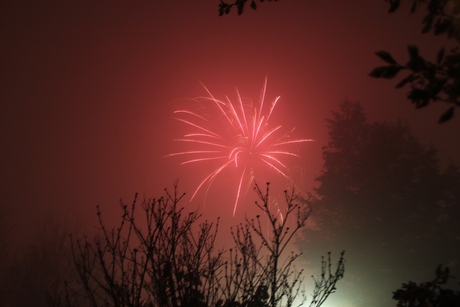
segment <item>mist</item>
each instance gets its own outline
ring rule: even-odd
[[[287,179],[269,167],[254,173],[254,179],[263,189],[268,181],[273,199],[284,211],[284,190],[299,192],[302,206],[312,209],[306,226],[294,239],[289,248],[303,253],[297,266],[304,268],[308,294],[313,286],[309,276],[320,273],[321,257],[331,251],[334,264],[345,249],[345,276],[323,306],[396,306],[391,293],[410,280],[420,282],[432,280],[439,263],[448,266],[454,276],[458,275],[458,228],[451,222],[458,218],[457,202],[443,212],[433,205],[439,199],[429,193],[407,202],[393,202],[386,191],[392,191],[406,182],[404,176],[383,177],[386,160],[394,152],[392,139],[414,138],[423,150],[435,147],[432,179],[460,162],[459,120],[456,116],[440,125],[438,119],[447,107],[440,102],[418,110],[407,98],[407,88],[396,89],[397,80],[372,79],[368,74],[383,62],[374,52],[385,49],[402,62],[408,60],[407,45],[417,45],[426,58],[434,58],[441,47],[454,45],[444,37],[421,33],[422,12],[409,15],[410,7],[405,3],[398,12],[389,15],[386,1],[325,2],[297,0],[262,3],[255,11],[247,7],[242,14],[218,15],[218,1],[179,1],[124,2],[5,2],[0,5],[0,95],[2,106],[0,125],[1,155],[1,269],[8,278],[10,297],[45,301],[43,285],[63,282],[72,273],[65,260],[71,258],[68,234],[74,238],[93,237],[101,230],[96,212],[98,206],[108,226],[115,228],[122,213],[119,203],[130,204],[137,192],[139,199],[159,198],[178,184],[178,191],[187,193],[181,202],[186,211],[198,210],[203,220],[216,221],[220,216],[218,242],[226,250],[233,245],[230,228],[260,213],[254,202],[259,199],[251,184],[244,185],[236,210],[235,202],[241,171],[231,166],[191,197],[200,183],[220,165],[217,161],[183,164],[185,157],[168,155],[195,148],[175,140],[183,138],[192,129],[175,119],[174,111],[184,107],[192,111],[197,97],[209,97],[208,89],[217,100],[238,102],[238,95],[257,104],[266,78],[266,103],[280,97],[268,123],[290,133],[291,139],[314,139],[288,148],[299,157],[285,157]],[[369,181],[368,190],[373,199],[326,190],[324,147],[331,149],[330,121],[345,101],[360,104],[367,121],[356,129],[374,125],[365,136],[372,139],[356,161],[362,163],[367,151],[374,161],[359,166],[361,182],[344,179],[337,187],[353,183],[360,187]],[[420,221],[405,220],[422,204],[420,215],[429,222],[437,221],[435,235],[429,237]],[[452,191],[460,190],[457,181],[445,179]],[[379,183],[389,187],[375,192]],[[424,159],[419,166],[429,169]],[[352,132],[348,141],[357,140]],[[394,164],[402,171],[405,164]],[[351,209],[345,205],[360,203]],[[401,153],[412,155],[416,150]]]

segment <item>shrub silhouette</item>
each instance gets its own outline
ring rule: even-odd
[[[401,288],[393,292],[393,299],[398,301],[397,307],[414,307],[418,306],[447,307],[455,307],[460,306],[460,292],[448,289],[444,289],[443,286],[447,283],[449,279],[453,278],[450,274],[450,270],[439,265],[436,270],[436,276],[434,280],[418,284],[414,282],[410,281],[408,283],[404,283]]]
[[[282,218],[271,211],[269,204],[269,184],[264,194],[256,184],[255,189],[261,201],[255,203],[263,214],[253,219],[247,219],[232,230],[235,247],[226,251],[216,247],[219,219],[214,224],[207,221],[199,222],[201,216],[195,211],[188,213],[178,204],[185,194],[178,194],[176,182],[173,194],[165,190],[165,195],[157,199],[143,200],[139,206],[137,194],[130,206],[121,203],[122,217],[117,228],[109,229],[103,220],[101,210],[96,210],[99,218],[100,233],[92,239],[86,237],[72,239],[72,252],[75,265],[79,275],[79,285],[66,287],[66,296],[59,300],[53,300],[57,305],[80,306],[217,306],[247,306],[260,307],[293,306],[295,297],[299,296],[304,304],[306,297],[302,285],[302,270],[296,271],[294,264],[299,255],[294,253],[286,254],[288,244],[296,232],[303,226],[308,217],[308,211],[303,210],[296,204],[297,194],[285,192],[287,209]],[[342,254],[336,272],[327,274],[326,264],[323,260],[323,274],[316,282],[311,306],[320,306],[329,295],[335,291],[336,284],[344,275],[344,263]],[[268,232],[262,230],[262,220],[267,221],[269,228]],[[294,225],[291,230],[288,225]]]

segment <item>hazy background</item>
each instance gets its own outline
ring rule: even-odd
[[[256,12],[247,8],[243,15],[218,16],[218,0],[195,1],[162,1],[3,1],[0,5],[0,140],[1,144],[0,205],[11,211],[16,245],[25,244],[41,219],[51,212],[57,212],[70,221],[90,227],[95,223],[95,208],[98,204],[111,217],[119,217],[119,199],[129,202],[136,191],[147,197],[160,196],[164,188],[171,188],[174,180],[179,179],[181,189],[190,195],[207,170],[193,166],[180,166],[181,159],[163,157],[177,150],[177,143],[172,140],[184,134],[184,127],[170,117],[179,100],[206,95],[201,82],[217,97],[234,96],[236,86],[243,96],[257,98],[265,77],[269,77],[267,97],[282,96],[273,119],[287,128],[296,127],[295,136],[318,140],[298,147],[302,156],[291,167],[297,171],[297,184],[305,191],[311,190],[322,167],[321,149],[328,142],[325,118],[345,99],[361,102],[370,121],[403,119],[408,121],[414,133],[422,142],[436,147],[443,162],[450,158],[460,164],[459,118],[438,126],[437,120],[446,107],[437,105],[416,111],[405,97],[405,90],[394,90],[395,82],[370,78],[367,73],[383,63],[373,52],[386,49],[402,62],[407,60],[407,44],[417,44],[424,55],[433,57],[446,42],[441,38],[420,34],[421,15],[409,15],[409,7],[404,6],[395,14],[388,14],[388,4],[383,1],[326,1],[292,0],[261,4]],[[217,180],[205,204],[201,193],[189,206],[202,209],[207,218],[223,217],[223,226],[237,224],[246,212],[253,212],[254,194],[250,193],[232,218],[234,190],[226,189],[226,179]],[[345,278],[330,306],[356,306],[350,300],[360,291],[358,270],[348,271],[346,267]],[[392,304],[391,291],[410,279],[416,269],[408,267],[407,278],[390,283],[382,281],[389,290],[385,305]],[[346,259],[351,268],[356,268],[352,256]],[[366,296],[370,301],[373,296],[366,289]],[[348,248],[336,245],[336,251]],[[324,246],[323,254],[332,248]],[[222,235],[226,235],[226,228],[222,227]]]

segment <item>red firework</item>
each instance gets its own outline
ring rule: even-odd
[[[192,131],[176,141],[193,144],[194,149],[173,153],[167,156],[184,156],[189,157],[180,164],[199,163],[214,161],[219,161],[218,167],[202,180],[191,197],[192,200],[201,188],[207,184],[209,188],[216,177],[226,169],[232,167],[240,171],[239,179],[233,213],[234,216],[241,194],[243,183],[247,182],[248,186],[254,182],[254,168],[256,164],[262,164],[272,169],[280,175],[288,179],[288,168],[281,159],[286,156],[292,156],[299,157],[299,155],[289,150],[290,145],[311,141],[311,139],[289,139],[289,133],[285,133],[280,136],[282,126],[269,127],[269,120],[280,97],[276,97],[269,105],[265,105],[265,97],[267,81],[266,78],[261,91],[258,106],[250,100],[243,99],[236,89],[237,100],[235,104],[227,96],[224,101],[215,98],[207,88],[208,97],[196,99],[199,104],[199,108],[195,110],[180,109],[175,111],[176,119],[189,127]]]

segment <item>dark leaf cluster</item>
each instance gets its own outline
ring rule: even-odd
[[[452,50],[449,55],[445,55],[445,49],[441,48],[437,54],[437,58],[435,62],[431,62],[422,57],[419,53],[417,46],[408,46],[409,61],[405,64],[400,64],[393,58],[391,54],[385,51],[379,51],[375,54],[389,65],[374,68],[369,75],[375,78],[382,78],[391,79],[398,75],[400,71],[407,71],[409,74],[405,76],[397,83],[396,88],[401,88],[407,85],[411,85],[407,96],[410,101],[415,104],[415,108],[424,108],[432,102],[442,101],[451,105],[439,118],[440,123],[450,120],[453,117],[455,108],[460,106],[460,54],[457,49]]]
[[[425,306],[436,307],[455,307],[460,306],[460,292],[449,289],[444,289],[443,286],[447,283],[449,279],[453,278],[450,274],[449,268],[443,268],[440,264],[436,270],[436,276],[434,280],[417,284],[416,282],[409,281],[408,283],[404,283],[401,288],[393,292],[393,299],[397,301],[397,307],[421,307]]]
[[[229,14],[234,7],[236,7],[238,15],[241,15],[243,12],[248,0],[236,0],[233,2],[228,2],[221,0],[219,4],[219,16],[221,16],[225,14]],[[251,9],[255,10],[257,9],[257,5],[255,0],[250,0],[250,5]],[[278,0],[267,0],[267,2],[276,1]],[[264,0],[258,0],[263,4]]]
[[[395,88],[400,88],[410,84],[410,89],[406,97],[418,108],[425,107],[431,103],[441,101],[451,105],[439,118],[440,123],[448,121],[453,117],[455,109],[460,106],[460,52],[458,47],[451,49],[447,55],[444,47],[440,49],[435,60],[430,61],[421,56],[417,46],[408,46],[409,59],[406,64],[401,64],[394,59],[391,54],[385,51],[379,51],[375,54],[389,65],[374,68],[369,75],[375,78],[383,78],[390,79],[395,77],[402,71],[406,71],[410,73],[399,81]],[[422,33],[427,33],[431,31],[436,35],[446,34],[449,39],[453,38],[458,42],[460,39],[460,19],[457,17],[460,12],[460,1],[453,1],[452,6],[449,5],[450,1],[446,0],[412,0],[411,13],[415,12],[423,6],[427,9],[423,21]],[[400,6],[402,0],[386,0],[389,4],[389,12],[391,13],[397,10]]]
[[[431,31],[436,35],[445,34],[450,38],[460,39],[460,33],[459,28],[460,22],[457,16],[460,12],[460,5],[458,1],[440,0],[411,0],[412,2],[410,14],[414,13],[419,10],[421,6],[424,6],[426,10],[425,15],[422,21],[423,26],[422,29],[422,33],[427,33]],[[400,6],[402,0],[386,0],[389,4],[389,13],[395,12]]]

